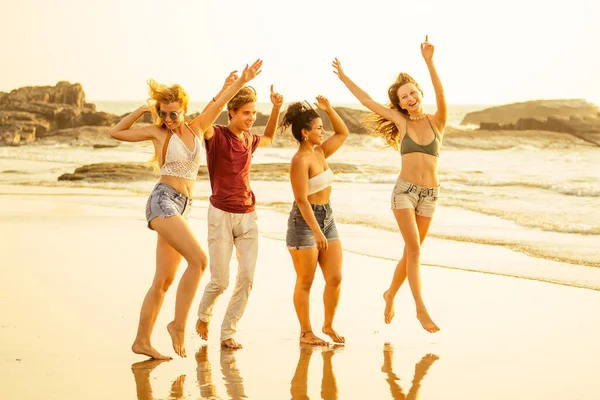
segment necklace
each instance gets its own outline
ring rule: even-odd
[[[427,115],[424,113],[419,116],[414,117],[411,115],[409,115],[409,119],[414,121],[417,120],[421,120],[425,118],[426,118]]]

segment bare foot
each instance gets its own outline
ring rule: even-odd
[[[134,376],[137,398],[140,399],[153,399],[151,382],[150,380],[150,376],[153,370],[160,364],[168,360],[148,359],[147,360],[135,363],[131,365],[131,370]]]
[[[331,326],[327,327],[324,326],[322,329],[322,332],[327,335],[330,336],[334,343],[345,343],[345,339],[344,337],[339,335]]]
[[[199,336],[204,340],[208,340],[208,337],[209,323],[203,321],[199,318],[196,325],[196,330]]]
[[[432,363],[439,359],[439,355],[438,357],[437,355],[432,353],[428,353],[422,358],[418,364],[423,365],[427,365],[434,364]]]
[[[435,361],[439,359],[439,356],[429,353],[424,356],[415,366],[415,380],[421,381],[426,374],[428,370]]]
[[[318,337],[311,331],[306,331],[301,333],[300,339],[300,343],[312,345],[323,346],[327,346],[330,344],[329,343],[323,340]]]
[[[383,295],[386,305],[385,304],[384,317],[385,323],[387,324],[391,323],[392,320],[395,315],[394,304],[394,298],[392,297],[388,297],[388,291],[385,291]]]
[[[208,349],[207,345],[202,345],[198,350],[195,355],[195,356],[197,363],[205,362],[208,361]]]
[[[184,344],[185,329],[179,328],[175,325],[174,321],[173,321],[167,325],[167,329],[172,339],[173,347],[174,351],[181,357],[187,357],[185,349]]]
[[[179,399],[183,398],[184,394],[184,386],[186,375],[180,375],[172,384],[171,388],[170,399]]]
[[[398,380],[397,376],[393,373],[393,369],[392,365],[393,355],[394,350],[392,345],[390,344],[392,343],[386,343],[385,342],[383,351],[384,359],[383,365],[381,371],[388,374],[391,374],[394,380]]]
[[[131,348],[134,353],[147,356],[153,359],[158,360],[171,360],[172,357],[162,355],[156,350],[148,343],[135,342]]]
[[[439,331],[440,329],[433,321],[429,315],[427,311],[418,311],[417,313],[417,317],[419,321],[425,330],[431,333],[434,333]]]
[[[132,372],[137,373],[140,371],[144,371],[148,373],[148,374],[155,368],[160,364],[169,360],[159,359],[150,359],[138,362],[137,362],[131,365],[131,368]]]
[[[232,338],[231,338],[221,341],[221,346],[224,347],[235,350],[243,348],[242,347],[242,345],[237,342]]]

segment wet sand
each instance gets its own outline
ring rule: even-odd
[[[231,287],[217,305],[208,343],[201,340],[193,330],[199,297],[210,276],[204,275],[190,316],[186,338],[188,358],[161,363],[148,361],[130,351],[141,302],[153,276],[155,234],[146,228],[143,213],[146,198],[116,191],[98,191],[91,189],[13,188],[0,187],[0,255],[0,399],[63,399],[240,398],[261,399],[305,398],[348,399],[400,399],[417,394],[422,399],[596,399],[600,390],[597,373],[600,369],[600,292],[535,281],[434,267],[429,260],[443,253],[457,262],[466,257],[465,248],[440,239],[425,242],[423,276],[424,293],[431,315],[443,331],[432,336],[421,329],[414,315],[414,308],[408,287],[403,287],[396,301],[396,317],[390,326],[383,323],[383,294],[395,265],[393,261],[350,252],[344,252],[344,280],[336,327],[347,339],[346,346],[312,349],[299,347],[297,322],[292,303],[294,275],[290,257],[280,236],[287,216],[259,208],[260,253],[253,291],[237,337],[245,348],[236,352],[221,351],[218,340],[220,322]],[[167,295],[153,335],[155,348],[174,356],[165,326],[173,316],[175,290],[173,286]],[[312,293],[312,320],[315,331],[322,325],[322,277],[317,275]],[[206,202],[195,202],[191,223],[204,247],[206,242]],[[516,262],[509,249],[495,249],[492,262]],[[360,235],[356,228],[341,224],[337,227],[343,240],[346,232],[355,242]],[[379,246],[375,230],[364,230],[372,246]],[[401,241],[394,250],[385,242],[387,252],[401,251]],[[474,245],[481,256],[487,248]]]

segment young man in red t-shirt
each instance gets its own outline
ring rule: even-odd
[[[256,119],[257,110],[256,101],[256,93],[253,88],[245,86],[227,104],[229,122],[227,126],[215,125],[204,133],[207,155],[207,161],[212,191],[208,213],[208,244],[211,279],[205,289],[198,311],[197,333],[204,339],[208,339],[208,327],[216,301],[229,285],[229,266],[234,244],[239,265],[236,284],[221,327],[221,345],[238,350],[241,346],[234,338],[237,324],[244,312],[252,286],[258,251],[258,230],[256,222],[255,197],[250,187],[249,178],[252,154],[258,147],[270,145],[274,138],[284,97],[274,92],[272,85],[270,98],[273,105],[272,111],[262,136],[254,135],[249,132]],[[219,96],[228,85],[228,79]]]

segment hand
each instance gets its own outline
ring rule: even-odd
[[[421,43],[420,47],[422,55],[426,62],[427,61],[431,61],[433,58],[434,50],[434,46],[430,43],[428,41],[428,35],[426,35],[425,42]]]
[[[284,99],[282,95],[274,92],[274,88],[272,84],[270,87],[270,99],[274,107],[276,107],[280,108],[283,104]]]
[[[232,71],[226,79],[223,85],[223,89],[221,90],[225,90],[226,89],[234,83],[238,78],[237,70],[233,71]]]
[[[313,104],[318,107],[318,108],[326,112],[331,111],[332,107],[328,99],[321,95],[316,96],[317,102]]]
[[[150,112],[150,109],[146,103],[138,108],[138,111],[142,114],[146,114],[144,113]]]
[[[334,71],[333,71],[339,78],[342,81],[347,78],[342,68],[341,63],[336,57],[331,65],[334,67]]]
[[[328,248],[328,243],[326,238],[322,231],[319,229],[320,230],[316,233],[314,235],[317,248],[320,251],[326,251]]]
[[[259,59],[258,58],[249,68],[247,64],[242,73],[241,80],[242,78],[244,82],[248,82],[253,79],[259,74],[260,74],[263,61]]]

